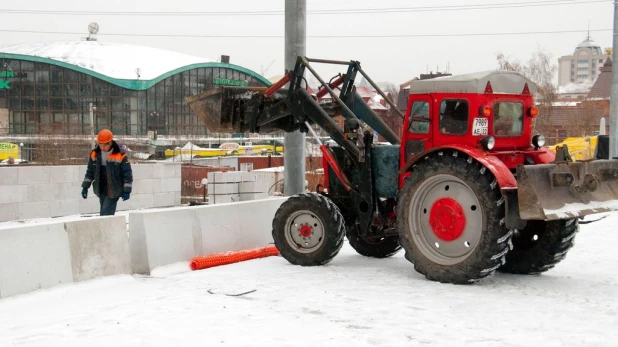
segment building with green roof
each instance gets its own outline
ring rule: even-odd
[[[185,97],[198,94],[217,85],[225,84],[257,87],[270,85],[269,81],[253,71],[228,63],[222,55],[222,62],[155,48],[95,41],[65,41],[0,46],[0,135],[11,137],[45,135],[90,135],[90,117],[92,112],[95,133],[106,127],[118,136],[141,138],[153,133],[165,136],[185,136],[205,135],[207,130],[185,101]]]

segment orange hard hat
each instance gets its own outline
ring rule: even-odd
[[[97,140],[100,143],[107,143],[112,141],[113,140],[113,136],[112,132],[107,129],[103,129],[98,133]]]

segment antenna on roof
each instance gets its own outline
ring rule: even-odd
[[[96,35],[99,31],[99,27],[98,23],[94,22],[93,22],[88,25],[89,36],[85,39],[88,41],[97,41]]]

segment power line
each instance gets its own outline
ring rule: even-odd
[[[595,3],[610,3],[614,0],[547,0],[545,1],[532,1],[501,3],[496,3],[465,5],[432,6],[414,7],[376,8],[352,9],[316,10],[307,12],[308,14],[323,15],[369,14],[384,13],[419,12],[452,11],[475,10],[502,9],[529,7],[553,6],[590,4]],[[0,13],[15,14],[52,15],[92,15],[115,16],[134,16],[138,15],[143,16],[279,16],[284,15],[284,11],[277,10],[218,12],[205,12],[201,11],[191,12],[131,12],[121,11],[117,12],[105,11],[83,11],[61,10],[31,10],[9,9],[0,9]]]
[[[544,31],[516,32],[497,32],[493,33],[489,32],[481,33],[460,33],[438,34],[405,34],[383,35],[307,35],[307,38],[320,38],[324,39],[333,38],[398,38],[443,37],[487,36],[501,36],[524,35],[557,34],[594,32],[607,32],[614,29],[586,29],[584,30],[566,30]],[[162,37],[209,38],[283,38],[283,35],[209,35],[187,34],[142,34],[120,33],[107,33],[105,34],[99,33],[98,36],[123,36],[146,37]],[[73,35],[84,35],[84,32],[64,32],[46,31],[24,30],[0,29],[0,32],[23,33],[50,34]]]

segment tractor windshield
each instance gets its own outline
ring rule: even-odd
[[[523,130],[523,125],[524,105],[520,102],[494,102],[493,134],[496,136],[518,136],[522,134]]]
[[[429,103],[426,101],[415,101],[412,105],[410,116],[409,128],[408,130],[412,133],[425,134],[429,132],[429,123],[430,119],[429,114]]]

